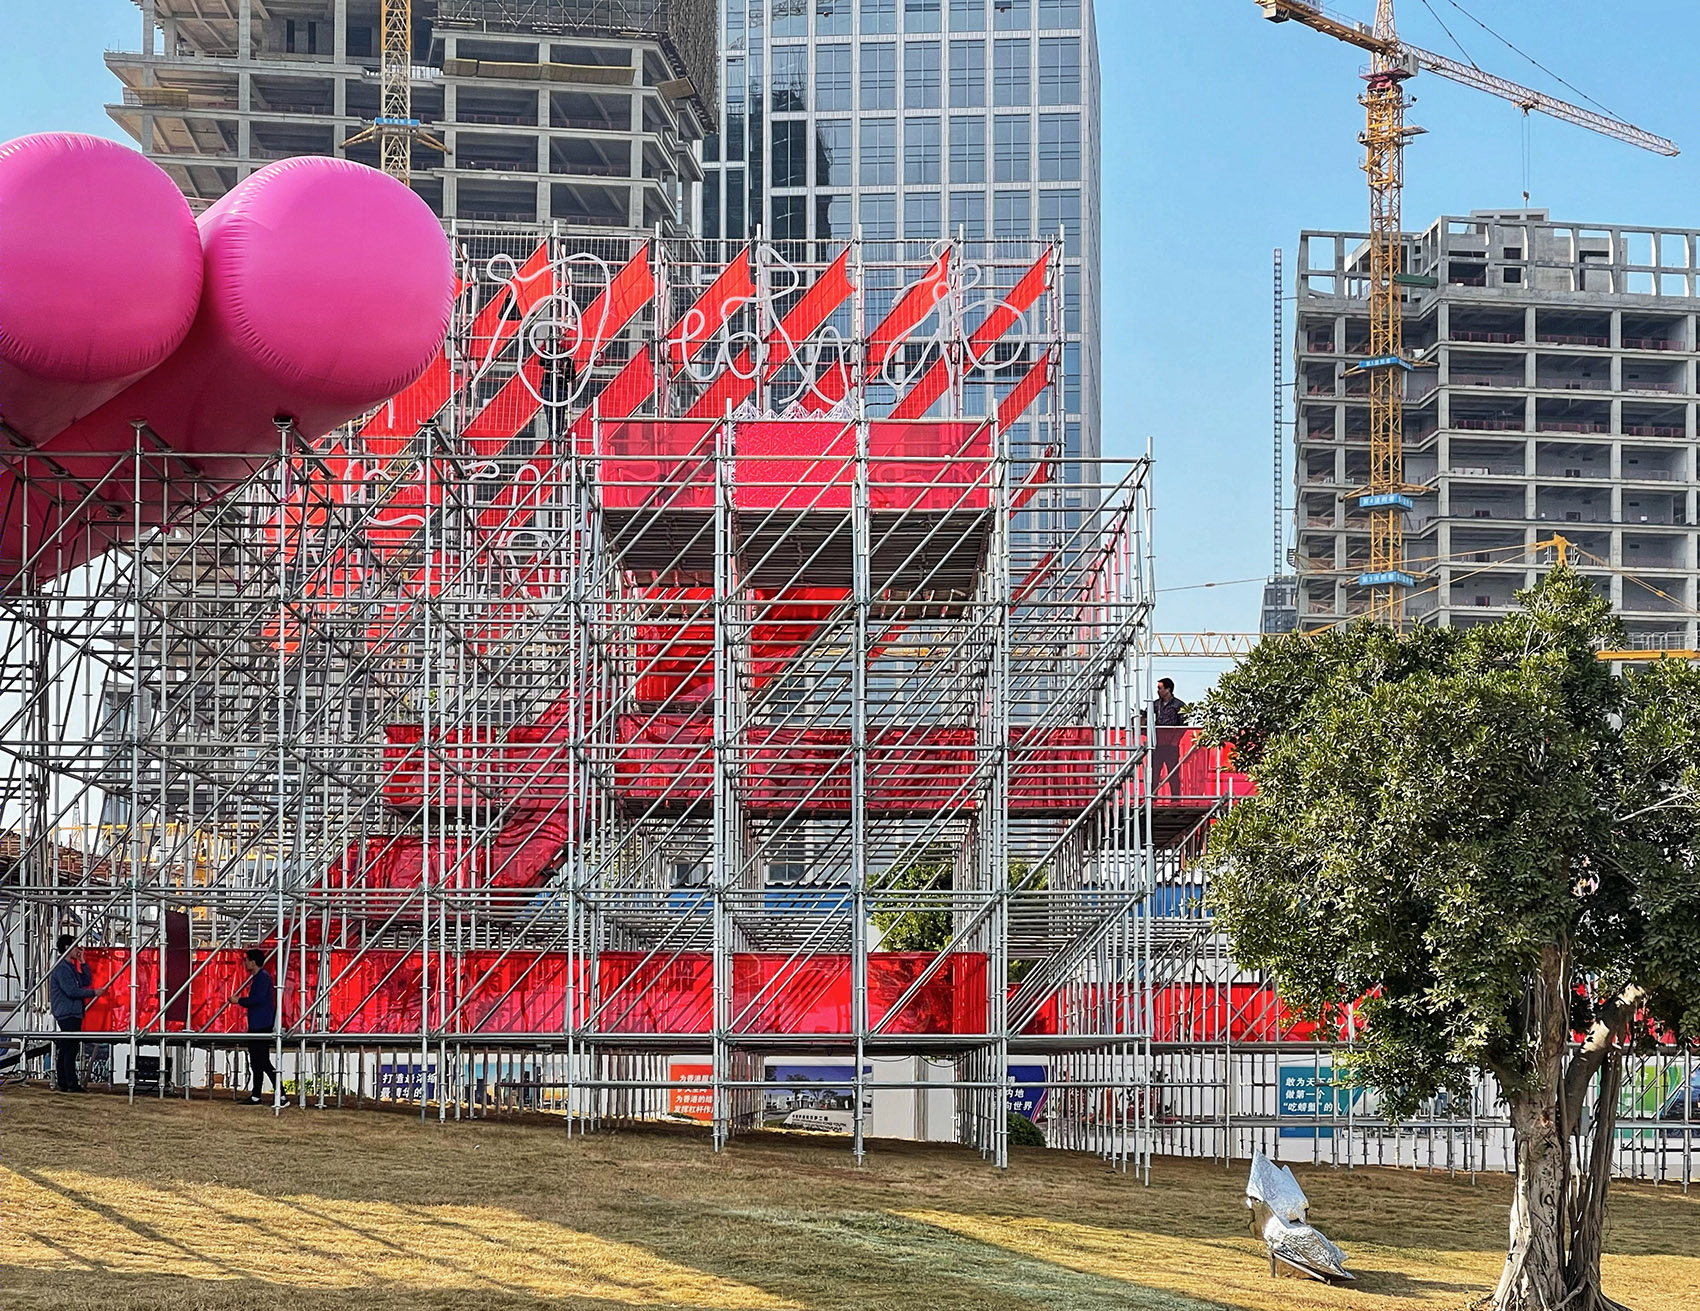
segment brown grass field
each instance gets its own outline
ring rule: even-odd
[[[1299,1170],[1319,1225],[1346,1248],[1360,1281],[1349,1290],[1271,1278],[1240,1201],[1244,1168],[1161,1159],[1148,1188],[1088,1157],[1020,1148],[1004,1174],[957,1148],[878,1143],[858,1169],[843,1142],[772,1133],[741,1140],[717,1158],[699,1133],[663,1129],[568,1139],[557,1125],[486,1122],[422,1126],[412,1117],[371,1112],[270,1111],[222,1102],[140,1102],[12,1088],[0,1104],[0,1304],[9,1307],[168,1308],[716,1308],[857,1311],[897,1308],[1203,1311],[1204,1307],[1273,1311],[1463,1308],[1492,1288],[1505,1232],[1506,1183],[1383,1170]],[[1700,1194],[1625,1185],[1614,1195],[1606,1289],[1638,1311],[1687,1311],[1700,1306]]]

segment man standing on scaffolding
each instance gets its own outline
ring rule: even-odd
[[[1166,781],[1170,796],[1178,799],[1181,795],[1179,764],[1182,737],[1186,722],[1187,705],[1175,697],[1173,680],[1166,677],[1158,681],[1158,695],[1153,704],[1154,741],[1152,747],[1153,797]]]

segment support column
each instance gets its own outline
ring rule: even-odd
[[[333,65],[338,71],[333,78],[333,114],[339,120],[347,117],[346,92],[348,79],[344,71],[348,61],[347,36],[347,0],[333,0]],[[333,151],[341,155],[343,143],[348,133],[347,125],[339,121],[333,126]]]
[[[252,171],[251,140],[252,0],[239,0],[237,65],[238,69],[238,156],[237,177],[239,181]]]

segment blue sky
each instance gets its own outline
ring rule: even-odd
[[[1165,589],[1158,618],[1165,630],[1242,630],[1256,625],[1257,585],[1197,586],[1262,576],[1270,566],[1270,260],[1277,244],[1291,256],[1299,229],[1360,226],[1367,206],[1357,144],[1360,53],[1292,24],[1268,24],[1251,0],[1097,0],[1103,95],[1104,446],[1108,456],[1156,448],[1159,582]],[[1576,221],[1700,227],[1700,25],[1688,0],[1469,0],[1469,11],[1612,112],[1677,141],[1688,153],[1670,161],[1541,117],[1530,120],[1531,203]],[[122,136],[102,110],[117,88],[100,59],[104,47],[137,47],[141,22],[134,0],[0,0],[0,139],[51,128]],[[1414,81],[1412,121],[1428,129],[1407,152],[1406,226],[1425,226],[1437,214],[1520,204],[1524,173],[1524,122],[1516,107],[1428,75]],[[1578,97],[1475,25],[1451,0],[1401,0],[1401,33],[1412,43],[1457,56],[1441,20],[1483,68],[1570,100]],[[1335,0],[1334,8],[1361,20],[1373,17],[1373,0]],[[1177,670],[1183,684],[1201,679],[1201,667]]]

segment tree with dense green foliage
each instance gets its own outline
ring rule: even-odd
[[[1502,620],[1463,630],[1419,628],[1403,636],[1367,622],[1309,637],[1266,639],[1203,706],[1203,731],[1256,779],[1257,792],[1214,827],[1206,856],[1213,908],[1241,966],[1262,970],[1301,1012],[1318,1019],[1356,1002],[1357,1041],[1340,1059],[1396,1119],[1443,1090],[1464,1094],[1475,1071],[1491,1074],[1509,1107],[1517,1169],[1507,1257],[1493,1300],[1500,1311],[1609,1311],[1617,1305],[1600,1291],[1600,1257],[1624,1051],[1650,1047],[1658,1034],[1693,1045],[1700,1026],[1700,667],[1669,660],[1618,676],[1595,652],[1624,645],[1621,624],[1580,574],[1560,567],[1519,599],[1521,608]]]

